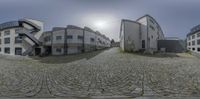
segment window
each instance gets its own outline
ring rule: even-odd
[[[45,42],[47,42],[51,41],[51,36],[46,36],[44,39]]]
[[[155,31],[155,28],[154,27],[150,25],[149,27],[153,30]]]
[[[56,52],[61,53],[62,51],[62,49],[60,48],[56,48]]]
[[[142,48],[145,48],[145,40],[142,40]]]
[[[192,48],[193,51],[195,51],[195,48]]]
[[[1,49],[0,47],[0,51],[1,53]]]
[[[1,31],[0,33],[0,38],[1,36]]]
[[[191,44],[189,41],[188,43],[189,47]]]
[[[197,45],[200,45],[200,39],[198,40],[197,41]]]
[[[153,39],[153,35],[151,35],[152,40]]]
[[[10,42],[10,38],[4,38],[4,44],[9,44]]]
[[[192,39],[196,38],[195,37],[195,35],[192,35]]]
[[[0,40],[0,45],[1,43],[1,38]]]
[[[195,41],[192,41],[192,45],[195,45]]]
[[[189,35],[188,40],[191,40],[191,37]]]
[[[10,30],[6,30],[8,31],[4,31],[4,36],[10,35]]]
[[[200,52],[200,48],[197,48],[197,51]]]
[[[61,40],[62,38],[62,36],[56,36],[56,40]]]
[[[198,32],[197,37],[200,37],[200,33],[199,34]]]
[[[93,42],[94,42],[94,38],[90,38],[90,41]]]
[[[6,47],[5,49],[4,47],[4,53],[9,54],[10,54],[10,48]]]
[[[16,38],[15,36],[15,43],[22,43],[22,41],[21,37],[17,36]]]
[[[15,33],[18,34],[21,30],[22,29],[19,28],[15,29]]]
[[[22,55],[22,48],[15,48],[15,55]]]
[[[73,39],[73,36],[71,35],[67,35],[66,38],[69,39]]]
[[[78,37],[77,38],[81,40],[83,39],[83,36],[78,35]]]
[[[155,24],[155,23],[152,19],[148,19],[152,22],[151,23]]]

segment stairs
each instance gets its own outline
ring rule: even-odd
[[[30,46],[26,51],[22,53],[23,56],[30,55],[32,54],[33,50],[37,47],[42,45],[42,43],[43,42],[39,41],[39,37],[36,37],[37,33],[41,30],[41,27],[39,25],[35,24],[35,22],[30,20],[24,19],[23,19],[19,21],[22,27],[26,29],[20,31],[19,34],[20,37],[25,37],[24,39]],[[31,27],[33,28],[30,28]],[[31,41],[33,42],[30,42]]]
[[[34,35],[32,35],[32,32],[20,32],[19,35],[20,36],[22,37],[25,36],[29,38],[31,40],[38,46],[42,45],[42,44],[39,40],[34,37]]]
[[[29,47],[24,53],[23,51],[22,56],[31,55],[31,51],[32,53],[33,51],[36,46],[35,45],[31,47]]]

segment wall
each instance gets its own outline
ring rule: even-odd
[[[68,50],[67,48],[68,52],[67,50],[68,54],[72,54],[81,53],[83,50],[83,39],[85,38],[79,39],[78,40],[78,36],[82,36],[83,38],[83,30],[81,29],[69,29],[71,28],[67,29],[67,35],[70,35],[74,38],[71,39],[67,39]]]
[[[51,40],[53,40],[52,43],[52,55],[63,55],[64,53],[64,44],[65,30],[64,29],[62,30],[53,31],[52,34],[53,39]],[[56,40],[57,35],[58,36],[61,36],[63,38],[60,40]],[[59,48],[63,51],[60,52],[57,52],[56,49]]]
[[[125,41],[124,42],[124,47],[126,51],[139,51],[137,50],[141,49],[141,45],[140,34],[140,24],[136,22],[124,21],[124,34],[125,32],[124,37]]]

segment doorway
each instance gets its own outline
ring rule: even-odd
[[[35,48],[35,55],[41,55],[41,48]]]

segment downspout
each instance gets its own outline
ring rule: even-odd
[[[148,40],[149,32],[149,26],[148,25],[149,25],[148,21],[148,17],[145,18],[147,18],[147,50],[149,50],[149,38]]]
[[[67,28],[65,29],[64,42],[64,54],[67,55],[68,53],[68,49],[67,36]]]
[[[85,52],[85,29],[83,29],[83,39],[82,44],[83,48],[83,52]]]

